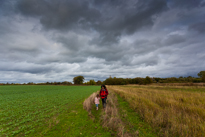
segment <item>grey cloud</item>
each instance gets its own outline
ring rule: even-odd
[[[34,64],[23,62],[21,62],[15,63],[11,65],[10,63],[6,62],[1,62],[0,70],[3,71],[12,71],[24,73],[38,74],[42,74],[52,72],[50,71],[59,72],[63,70],[59,68],[58,69],[55,65],[54,67],[51,65],[40,65]]]
[[[112,45],[114,46],[108,46],[110,47],[106,48],[102,46],[103,47],[94,46],[87,48],[82,51],[81,55],[87,57],[87,56],[90,57],[95,57],[99,58],[104,59],[109,62],[110,61],[117,61],[122,59],[125,54],[127,49],[125,50],[124,48],[117,45]]]
[[[79,49],[82,45],[83,44],[79,42],[82,42],[79,40],[77,35],[68,37],[61,36],[63,37],[57,37],[56,40],[57,42],[61,43],[67,48],[70,50],[74,50],[75,51],[79,50]]]
[[[13,14],[15,7],[14,9],[15,1],[16,0],[1,0],[0,3],[0,15],[4,16],[8,16],[12,14]]]
[[[93,45],[94,43],[94,45],[109,46],[113,45],[114,43],[118,43],[120,38],[120,33],[118,32],[103,32],[105,33],[101,33],[99,36],[95,37],[91,40],[90,40],[89,44]]]
[[[204,7],[205,5],[205,1],[202,1],[200,5],[202,7]]]
[[[118,7],[119,2],[116,6],[115,4],[116,7],[110,7],[110,5],[106,5],[106,7],[103,12],[107,13],[109,14],[104,14],[103,18],[104,18],[103,22],[102,23],[98,25],[98,29],[109,31],[114,31],[116,32],[118,30],[125,31],[128,33],[133,33],[134,31],[142,26],[146,26],[147,25],[152,24],[151,16],[152,16],[166,10],[166,2],[162,1],[164,0],[150,1],[144,1],[140,0],[136,2],[130,1],[121,1],[121,5],[119,6]]]
[[[186,41],[186,39],[184,38],[185,37],[178,34],[172,34],[174,35],[170,35],[165,39],[163,40],[162,45],[167,46],[181,43]]]
[[[196,23],[189,26],[190,31],[191,30],[194,30],[200,33],[204,33],[205,31],[205,22],[198,22],[200,23]]]
[[[192,8],[195,7],[193,8],[200,6],[202,4],[203,0],[168,0],[168,1],[172,7],[188,8]]]
[[[105,2],[87,1],[82,2],[80,1],[65,1],[61,0],[57,1],[53,1],[47,2],[49,1],[35,0],[20,0],[17,5],[17,9],[25,16],[31,16],[40,18],[40,21],[44,27],[44,28],[49,29],[55,29],[63,31],[76,29],[83,28],[89,28],[94,30],[100,33],[100,37],[93,40],[98,42],[95,44],[101,44],[105,43],[106,45],[118,42],[120,36],[124,33],[131,34],[135,32],[135,31],[143,26],[151,25],[153,24],[152,20],[152,16],[158,14],[163,11],[167,9],[166,7],[166,3],[164,0],[148,1],[139,0],[133,5],[132,1],[103,1]]]
[[[139,56],[135,56],[131,62],[131,64],[139,66],[145,65],[146,66],[156,66],[158,64],[159,60],[159,58],[156,53],[150,53],[152,54],[148,54]]]
[[[20,0],[18,3],[17,8],[22,14],[26,16],[30,16],[39,17],[41,22],[46,29],[58,29],[56,30],[72,29],[72,27],[78,27],[82,24],[86,24],[90,22],[96,21],[96,20],[100,15],[98,11],[93,8],[89,7],[89,3],[85,1],[84,2],[76,0],[77,1],[66,1],[62,0],[56,1],[34,0]]]
[[[132,52],[133,52],[132,54],[136,53],[134,54],[139,55],[143,55],[150,52],[155,50],[159,48],[158,46],[161,46],[159,45],[156,46],[154,41],[150,40],[143,39],[139,39],[132,43],[133,47]]]
[[[126,2],[128,3],[123,3],[126,5],[124,6],[117,6],[111,10],[108,7],[108,12],[106,12],[107,8],[106,8],[104,12],[108,14],[103,15],[103,21],[99,24],[97,24],[95,28],[97,28],[96,30],[100,32],[102,34],[98,37],[100,38],[95,38],[94,41],[96,41],[96,44],[101,44],[102,46],[105,42],[105,45],[109,45],[113,43],[117,43],[118,42],[120,38],[124,33],[129,35],[134,33],[136,31],[143,27],[148,27],[152,25],[153,25],[152,16],[156,15],[163,11],[167,9],[166,4],[167,3],[161,0],[153,1],[145,1],[139,0],[141,1],[137,1],[135,4],[129,5],[130,0]]]
[[[81,56],[80,53],[76,54],[77,53],[72,52],[72,54],[68,54],[68,52],[60,52],[57,54],[49,54],[45,56],[41,57],[41,56],[36,59],[30,61],[36,62],[34,63],[39,64],[43,64],[58,63],[81,63],[86,61],[87,59],[87,57]]]
[[[204,13],[203,15],[204,9],[202,8],[197,8],[190,10],[182,8],[176,8],[178,9],[172,8],[171,9],[166,11],[166,12],[161,13],[161,16],[156,17],[153,21],[154,21],[153,30],[160,32],[163,31],[169,32],[170,31],[176,31],[180,30],[185,29],[190,26],[194,24],[205,22]]]

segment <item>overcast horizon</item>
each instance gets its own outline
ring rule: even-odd
[[[0,83],[20,83],[33,82],[37,83],[42,82],[55,82],[67,81],[72,82],[74,77],[80,75],[84,76],[86,81],[91,79],[104,81],[108,76],[126,78],[144,77],[148,76],[153,77],[177,77],[181,76],[185,77],[190,76],[197,77],[197,73],[205,69],[205,0],[82,0],[0,0]]]

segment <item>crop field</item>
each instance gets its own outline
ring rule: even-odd
[[[166,86],[154,84],[152,85],[137,85],[115,86],[108,86],[109,90],[113,91],[120,96],[129,103],[131,108],[137,112],[144,121],[153,127],[157,136],[171,136],[169,137],[176,136],[188,136],[186,137],[201,136],[199,137],[205,136],[205,87],[201,86],[179,86],[181,85],[173,86]]]
[[[129,136],[140,136],[147,137],[164,136],[168,137],[177,136],[185,136],[189,137],[196,136],[205,136],[205,86],[189,86],[153,84],[151,85],[136,85],[114,86],[107,86],[108,90],[110,93],[108,97],[108,108],[107,106],[104,112],[101,104],[98,111],[95,110],[95,106],[93,101],[101,86],[40,86],[34,85],[4,86],[0,86],[0,137],[14,136],[16,137],[27,136],[37,137],[52,136],[97,136],[101,137],[120,136],[128,137]],[[89,111],[84,110],[86,106]]]
[[[89,130],[91,130],[93,134],[100,134],[102,131],[106,135],[103,129],[101,129],[98,123],[92,123],[92,122],[87,115],[87,112],[83,108],[82,103],[84,99],[94,92],[96,92],[101,87],[97,86],[0,86],[0,137],[13,136],[47,136],[51,135],[60,136],[69,136],[67,135],[76,136],[90,134]],[[96,125],[100,128],[96,129],[95,129]],[[107,136],[109,136],[108,132]]]

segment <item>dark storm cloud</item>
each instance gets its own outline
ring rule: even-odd
[[[115,3],[117,4],[113,6],[114,2],[106,1],[106,8],[102,9],[102,13],[104,13],[102,16],[102,20],[100,24],[95,25],[96,30],[100,33],[99,37],[95,37],[92,42],[101,45],[109,45],[115,43],[119,41],[121,35],[125,33],[126,34],[132,34],[137,30],[143,27],[148,27],[152,25],[153,24],[152,19],[152,17],[167,9],[166,4],[166,2],[162,0],[152,1],[144,1],[140,0],[135,2],[131,1],[119,1]]]
[[[199,6],[203,6],[202,5],[204,1],[202,0],[168,0],[168,1],[172,7],[187,8],[194,8]]]
[[[60,29],[64,29],[76,26],[85,25],[89,27],[89,23],[92,27],[96,26],[96,30],[102,29],[102,30],[106,29],[107,31],[111,29],[111,30],[115,31],[119,29],[125,29],[129,32],[134,32],[135,29],[141,27],[142,23],[143,25],[152,23],[150,17],[166,9],[166,2],[163,0],[150,1],[146,1],[140,0],[134,3],[128,3],[133,1],[126,2],[121,0],[119,1],[104,1],[100,3],[104,3],[104,6],[95,1],[78,1],[80,0],[70,1],[60,0],[56,1],[34,0],[19,0],[17,5],[17,9],[24,15],[29,16],[39,17],[44,27],[49,28]],[[104,14],[108,12],[110,14]],[[98,6],[95,8],[96,4]]]
[[[200,33],[204,33],[205,31],[205,22],[198,22],[200,23],[196,23],[189,26],[190,31],[191,30],[194,30]]]
[[[14,8],[14,3],[16,3],[12,0],[8,1],[9,0],[1,0],[0,3],[0,15],[6,16],[11,14],[13,12]]]
[[[156,15],[163,11],[167,9],[166,3],[164,0],[146,1],[140,0],[136,2],[130,1],[105,1],[101,2],[95,1],[77,1],[79,0],[71,1],[60,0],[56,1],[34,0],[19,0],[17,5],[17,9],[25,16],[38,17],[41,23],[46,29],[67,30],[90,28],[100,33],[99,37],[94,38],[91,43],[94,43],[102,45],[109,45],[118,41],[122,33],[132,34],[133,33],[142,26],[148,26],[153,24],[152,20],[152,16]]]
[[[96,9],[89,7],[89,3],[86,1],[82,1],[78,0],[72,1],[59,0],[57,1],[53,0],[49,1],[43,0],[19,0],[17,6],[17,8],[23,15],[28,16],[36,17],[40,18],[40,21],[45,28],[48,29],[55,29],[59,30],[70,29],[73,27],[78,27],[82,25],[89,25],[90,22],[96,22],[96,19],[98,19],[100,15],[100,14]]]

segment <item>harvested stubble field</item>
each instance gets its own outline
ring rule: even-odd
[[[205,87],[201,86],[186,86],[174,85],[170,86],[170,85],[165,86],[159,85],[161,86],[155,85],[128,85],[126,86],[108,86],[108,89],[113,91],[121,96],[125,100],[129,103],[131,107],[136,111],[145,122],[150,124],[154,128],[156,133],[160,136],[177,136],[190,137],[197,136],[201,137],[205,136]]]

